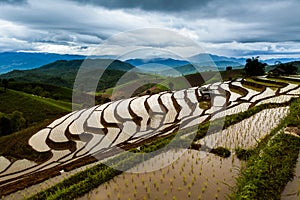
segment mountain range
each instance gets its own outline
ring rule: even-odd
[[[86,84],[95,78],[94,84],[98,82],[98,90],[108,88],[113,85],[127,72],[135,67],[131,65],[118,60],[104,59],[88,59],[84,60],[80,60],[60,60],[50,63],[38,68],[27,70],[14,70],[5,74],[0,75],[0,79],[13,79],[18,82],[31,82],[38,83],[51,84],[64,87],[71,88],[73,87],[75,79],[80,80],[77,84],[81,84],[85,87],[91,87]],[[78,79],[79,74],[77,70],[81,69],[80,74],[80,78]],[[80,68],[86,64],[88,67]],[[130,75],[135,76],[134,71]],[[98,79],[101,74],[101,80]],[[84,65],[81,64],[85,61]]]
[[[141,59],[142,58],[134,58],[123,61],[136,67],[139,72],[147,72],[159,74],[164,75],[174,75],[173,71],[175,69],[180,73],[184,72],[186,74],[194,71],[191,66],[192,65],[197,67],[197,71],[205,71],[210,70],[215,68],[215,66],[220,70],[225,70],[227,66],[231,66],[234,68],[243,68],[245,64],[247,58],[239,58],[222,56],[202,53],[190,57],[185,60],[176,59],[172,58],[162,58],[158,57]],[[68,61],[73,60],[81,60],[86,59],[86,56],[78,55],[59,54],[49,53],[40,53],[18,52],[4,52],[0,54],[0,75],[14,70],[23,70],[34,69],[48,64],[60,60],[64,60]],[[260,60],[272,66],[277,60],[283,63],[288,62],[300,60],[299,58],[283,58],[277,59],[271,58],[273,59]],[[93,59],[104,58],[112,58],[116,56],[94,56]],[[212,69],[212,65],[214,66]]]
[[[0,74],[1,74],[14,70],[22,70],[33,69],[47,64],[59,60],[67,60],[84,59],[85,57],[86,56],[74,55],[53,54],[51,53],[35,53],[15,52],[2,52],[4,53],[0,53]]]

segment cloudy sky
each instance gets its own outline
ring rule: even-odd
[[[124,53],[129,44],[141,48],[145,46],[157,45],[161,50],[173,51],[184,56],[190,56],[201,51],[228,56],[254,56],[259,55],[263,57],[300,57],[300,0],[292,0],[279,1],[271,0],[254,0],[250,1],[240,0],[225,1],[221,0],[93,0],[0,0],[0,51],[31,51],[76,54],[96,54],[115,55]],[[203,49],[198,50],[188,45],[193,42]]]

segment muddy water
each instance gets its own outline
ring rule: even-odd
[[[201,152],[193,150],[189,150],[183,153],[182,157],[172,164],[159,170],[146,173],[132,173],[126,172],[105,183],[79,199],[83,200],[88,199],[109,199],[113,200],[122,199],[130,200],[139,199],[225,199],[231,192],[231,186],[235,186],[235,179],[238,175],[242,163],[234,156],[224,159],[209,153]],[[151,162],[150,164],[161,165],[163,160],[167,159],[166,155],[165,155],[155,159],[155,163]]]
[[[296,84],[292,84],[290,83],[289,85],[285,87],[280,89],[280,93],[283,93],[288,91],[292,89],[294,89],[299,86]]]
[[[11,163],[8,159],[2,156],[0,158],[0,172],[1,172],[7,168]]]
[[[252,98],[254,99],[251,99],[251,102],[254,102],[261,99],[273,96],[275,96],[275,90],[274,92],[271,88],[267,87],[265,91],[258,95]]]
[[[29,143],[30,147],[31,145],[33,149],[40,152],[45,152],[51,150],[49,146],[46,143],[46,139],[48,136],[51,130],[52,129],[42,129],[30,138],[28,143]]]

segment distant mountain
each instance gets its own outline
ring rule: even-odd
[[[274,58],[270,59],[262,60],[262,62],[267,63],[269,65],[273,65],[277,62],[285,63],[297,61],[300,61],[300,58]]]
[[[64,55],[60,54],[44,53],[36,53],[14,52],[2,52],[4,53],[0,53],[0,74],[3,74],[13,70],[20,70],[33,69],[52,62],[59,60],[69,60],[82,59],[86,58],[84,56],[76,55]]]
[[[142,72],[159,74],[165,76],[177,76],[189,74],[211,70],[215,70],[215,66],[217,66],[218,70],[225,70],[227,66],[231,66],[235,68],[242,68],[244,65],[246,59],[242,58],[231,58],[209,54],[199,54],[189,58],[186,60],[178,60],[170,58],[163,58],[141,59],[131,59],[124,61],[131,64],[135,66]]]
[[[210,66],[212,65],[212,61],[218,68],[226,68],[227,66],[238,67],[239,67],[245,64],[246,59],[244,58],[237,58],[221,56],[210,54],[206,54],[202,53],[204,54],[198,54],[188,58],[193,63],[198,65],[199,66]]]
[[[241,58],[229,57],[221,56],[210,54],[198,54],[189,58],[192,62],[197,63],[201,65],[203,65],[203,63],[208,63],[212,61],[216,62],[215,63],[218,67],[222,66],[223,67],[226,65],[235,67],[240,65],[244,66],[246,62],[246,59],[251,58],[250,56],[248,57]],[[269,65],[274,65],[274,63],[278,61],[284,63],[296,61],[299,61],[300,59],[300,58],[271,58],[269,59],[260,59],[260,61],[268,64]]]
[[[158,64],[171,67],[175,67],[185,65],[189,63],[188,61],[172,59],[173,58],[154,58],[150,59],[131,59],[124,61],[139,68],[140,66],[142,69],[143,65],[152,64]]]
[[[113,85],[122,77],[124,73],[134,68],[132,65],[118,60],[102,59],[87,59],[85,60],[70,60],[72,61],[61,60],[45,65],[41,67],[29,70],[15,70],[5,74],[0,75],[0,78],[14,79],[18,82],[26,82],[43,83],[55,85],[70,88],[72,88],[79,69],[84,61],[84,66],[88,66],[81,75],[81,80],[86,80],[87,81],[82,83],[83,85],[94,79],[97,84],[98,81],[98,89],[100,90],[115,86]],[[100,80],[97,76],[98,72],[104,73],[103,74]],[[134,73],[131,74],[134,76]]]
[[[172,76],[174,77],[183,75],[194,74],[198,72],[201,72],[213,70],[213,68],[208,66],[204,66],[198,67],[195,65],[190,64],[186,64],[186,65],[175,67],[173,69],[169,69],[161,71],[160,72],[159,74],[165,76]]]
[[[192,63],[192,64],[196,64],[198,66],[211,66],[213,63],[219,67],[223,67],[232,66],[234,67],[244,65],[246,60],[246,58],[236,58],[221,56],[219,56],[211,54],[198,54],[191,57],[190,57],[186,60],[180,60],[169,58],[162,58],[142,59],[131,59],[124,61],[131,64],[135,66],[140,66],[148,64],[159,64],[171,67],[177,67],[186,65]]]
[[[247,58],[238,58],[222,56],[211,54],[202,53],[190,57],[185,60],[176,59],[172,58],[163,58],[131,59],[124,61],[126,63],[130,64],[130,67],[137,66],[137,72],[142,72],[159,74],[163,75],[178,74],[189,74],[195,71],[189,66],[190,62],[198,67],[198,71],[203,71],[214,70],[211,65],[216,65],[219,70],[225,70],[227,66],[231,66],[234,68],[243,68],[245,64]],[[13,52],[5,52],[0,54],[0,75],[14,70],[23,70],[34,69],[51,63],[52,68],[53,66],[53,62],[60,60],[70,61],[73,60],[82,60],[87,58],[85,56],[75,55],[66,55],[47,53],[35,53]],[[274,65],[275,61],[279,61],[283,63],[293,61],[300,60],[296,58],[282,58],[278,59],[274,59],[260,60],[270,65]],[[94,56],[89,58],[97,59],[101,59],[105,60],[110,58],[110,56],[105,55],[101,56]],[[118,69],[123,70],[128,70],[123,62]],[[174,72],[175,67],[178,72]],[[121,67],[125,67],[124,69]],[[75,64],[76,62],[72,63]]]

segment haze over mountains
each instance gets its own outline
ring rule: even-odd
[[[0,74],[1,74],[14,70],[24,70],[37,68],[43,65],[60,60],[67,60],[84,59],[85,57],[86,56],[74,55],[53,54],[51,53],[34,53],[14,52],[2,52],[4,53],[0,53]]]
[[[235,68],[242,68],[244,65],[247,58],[240,58],[228,57],[210,54],[199,54],[188,58],[187,57],[188,61],[171,58],[163,58],[157,57],[144,59],[138,58],[134,58],[123,61],[137,67],[141,72],[155,72],[162,75],[177,75],[171,72],[174,68],[181,73],[185,74],[195,72],[191,68],[190,62],[196,66],[201,67],[201,71],[209,70],[212,65],[217,66],[219,70],[224,70],[227,66],[231,66]],[[37,68],[50,63],[54,62],[58,60],[82,60],[86,58],[86,56],[78,55],[59,54],[47,53],[36,53],[14,52],[4,52],[0,54],[0,75],[14,70],[25,70]],[[282,58],[276,59],[261,60],[270,65],[277,61],[283,62],[289,62],[299,60],[298,58]],[[92,58],[112,58],[115,56],[96,56]]]

